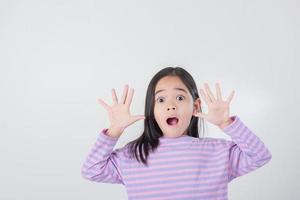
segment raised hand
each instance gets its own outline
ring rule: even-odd
[[[121,135],[125,128],[137,121],[143,119],[145,119],[144,115],[134,115],[134,116],[130,114],[130,108],[129,108],[131,103],[134,91],[132,87],[128,93],[128,85],[126,84],[124,88],[123,96],[122,97],[120,101],[119,102],[114,88],[111,90],[112,94],[113,104],[114,105],[110,106],[103,101],[104,100],[98,99],[98,100],[103,107],[108,111],[110,123],[110,128],[109,126],[108,132],[111,136],[118,137]]]
[[[232,121],[229,115],[229,105],[233,97],[234,93],[234,91],[231,92],[228,98],[224,101],[222,98],[221,89],[220,91],[220,86],[217,82],[216,85],[217,100],[211,91],[207,83],[204,84],[206,92],[206,94],[203,89],[200,89],[200,93],[208,107],[208,112],[207,114],[203,113],[197,113],[196,116],[203,118],[209,122],[219,127],[220,128],[222,128],[230,124]]]

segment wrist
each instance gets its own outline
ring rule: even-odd
[[[229,125],[234,121],[229,117],[229,118],[219,125],[217,126],[222,129]]]
[[[112,127],[109,127],[107,131],[107,135],[111,136],[112,137],[120,137],[120,136],[123,132],[123,130],[119,128],[114,127],[110,126]]]

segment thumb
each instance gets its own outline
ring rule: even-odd
[[[133,123],[139,120],[145,119],[145,116],[143,115],[134,115],[136,116],[132,116],[131,121],[131,123]]]
[[[207,114],[199,112],[193,115],[196,117],[199,117],[205,119],[207,118]]]

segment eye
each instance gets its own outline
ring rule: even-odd
[[[177,100],[182,101],[185,99],[185,96],[181,95],[178,95],[176,98]],[[155,100],[159,103],[160,103],[164,102],[164,98],[163,97],[159,97]]]
[[[157,100],[158,104],[159,103],[163,102],[163,98],[162,97],[158,97]]]
[[[177,96],[177,100],[178,99],[181,101],[185,99],[186,98],[182,95]]]

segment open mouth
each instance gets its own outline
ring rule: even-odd
[[[172,118],[167,118],[166,122],[167,122],[168,125],[173,126],[177,125],[179,121],[179,119],[175,117],[170,117]]]

